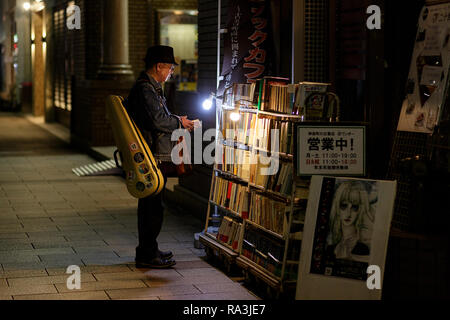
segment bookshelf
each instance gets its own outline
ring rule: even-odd
[[[264,108],[264,102],[248,101],[242,102],[225,95],[223,100],[216,100],[216,151],[223,148],[222,163],[216,162],[214,166],[204,234],[200,235],[200,241],[206,246],[208,255],[222,256],[228,263],[237,265],[246,275],[251,274],[263,281],[278,292],[283,292],[288,286],[295,289],[308,190],[308,178],[298,184],[298,178],[294,178],[294,160],[295,148],[294,144],[295,124],[302,121],[302,116],[292,114],[293,108],[287,90],[274,89],[275,98],[269,99]],[[279,167],[269,175],[261,175],[262,169],[268,169],[272,164]],[[278,129],[279,135],[273,138],[271,129]],[[276,108],[277,101],[284,101],[284,107]],[[230,120],[231,113],[238,114],[234,121]]]

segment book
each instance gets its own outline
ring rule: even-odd
[[[218,205],[224,208],[232,211],[245,219],[248,215],[249,205],[248,199],[249,195],[246,186],[239,184],[235,183],[224,178],[218,177],[214,177],[216,186],[214,188],[214,192],[211,200]]]
[[[221,223],[216,239],[220,242],[232,247],[233,250],[237,251],[240,240],[241,233],[242,227],[242,223],[237,222],[230,218],[226,216],[224,216]]]
[[[249,220],[263,227],[280,235],[284,235],[284,223],[286,207],[286,203],[275,200],[269,198],[261,194],[252,191],[251,196],[251,200],[252,204],[250,211]]]
[[[269,272],[279,277],[281,276],[282,263],[284,252],[284,244],[278,240],[273,239],[266,236],[258,230],[249,227],[244,230],[242,250],[242,254],[247,258],[264,268]]]
[[[301,82],[298,87],[297,94],[294,107],[294,114],[303,116],[305,120],[318,120],[322,119],[325,102],[325,98],[322,94],[326,93],[330,84],[326,83],[305,82]],[[317,95],[317,99],[311,99],[313,95]]]
[[[267,76],[260,80],[259,81],[259,88],[258,109],[262,111],[265,111],[268,106],[269,105],[272,92],[271,90],[271,86],[276,85],[286,85],[290,82],[288,78],[277,77]]]

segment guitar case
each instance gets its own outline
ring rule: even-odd
[[[150,149],[137,126],[129,116],[123,104],[124,99],[119,96],[108,96],[106,104],[107,116],[112,126],[115,142],[118,149],[114,154],[115,161],[117,166],[125,171],[126,177],[126,183],[128,191],[132,196],[139,199],[158,194],[164,189],[164,178],[154,158]],[[120,157],[121,165],[119,163],[117,157],[118,153]]]

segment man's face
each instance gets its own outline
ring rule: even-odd
[[[158,74],[160,77],[161,82],[165,82],[169,80],[171,76],[174,71],[175,67],[175,65],[167,63],[160,63],[158,69]]]

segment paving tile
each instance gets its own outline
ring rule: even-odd
[[[26,218],[18,220],[21,223],[25,225],[26,224],[39,224],[44,223],[42,224],[48,223],[52,223],[52,220],[48,217],[39,217],[37,218]]]
[[[96,233],[95,232],[87,234],[85,233],[78,234],[76,233],[69,233],[65,232],[65,237],[68,241],[72,242],[85,241],[90,241],[94,242],[97,241],[101,241],[107,245],[106,242],[104,242],[102,237]]]
[[[28,254],[23,255],[17,254],[13,255],[3,251],[4,252],[0,252],[0,260],[2,264],[17,263],[40,262],[40,258],[36,255],[32,255]]]
[[[138,239],[137,239],[134,237],[126,237],[128,238],[118,237],[114,238],[108,237],[103,237],[103,240],[109,245],[132,245],[137,246],[138,244]]]
[[[191,285],[181,285],[177,286],[168,286],[148,288],[130,289],[106,290],[107,294],[113,299],[138,298],[151,297],[169,295],[197,294],[201,292],[198,289]]]
[[[134,265],[134,257],[117,257],[115,258],[83,258],[82,261],[83,261],[85,265],[106,265],[125,264],[129,264],[133,263]]]
[[[0,252],[5,251],[25,250],[29,249],[33,249],[33,246],[29,243],[12,243],[6,244],[0,243]]]
[[[92,292],[80,292],[60,293],[56,294],[34,295],[26,295],[14,296],[14,300],[110,300],[109,296],[103,291],[94,291]]]
[[[115,250],[109,246],[107,246],[104,242],[103,245],[99,246],[85,247],[76,247],[72,246],[73,250],[78,254],[80,255],[89,254],[99,253],[101,254],[106,253],[113,254],[116,256],[123,257],[127,257],[131,255],[127,255],[121,256],[117,254],[116,250]]]
[[[196,256],[191,253],[189,254],[174,254],[174,258],[177,262],[187,262],[202,261],[200,257]]]
[[[5,262],[3,260],[1,264],[3,267],[4,272],[16,271],[37,270],[43,270],[46,268],[45,267],[40,260],[39,261],[35,261],[31,262],[27,261],[28,262]]]
[[[173,267],[177,270],[184,269],[193,269],[206,268],[215,270],[211,265],[206,262],[202,260],[197,260],[199,261],[177,261],[177,264]]]
[[[85,223],[81,225],[58,225],[58,229],[62,232],[71,231],[87,231],[85,232],[93,231],[94,229],[93,227],[88,225],[88,224]]]
[[[175,268],[177,272],[186,277],[196,276],[201,275],[209,275],[207,276],[214,275],[224,275],[224,273],[218,270],[211,267],[212,268],[199,268],[187,269],[181,268],[183,269],[177,269]]]
[[[119,280],[127,280],[131,279],[138,280],[145,280],[157,282],[158,280],[171,279],[182,281],[183,277],[174,270],[172,269],[160,269],[162,270],[155,269],[150,270],[130,272],[114,273],[94,273],[95,278],[100,281]]]
[[[91,248],[93,249],[103,247],[108,247],[108,246],[104,241],[99,239],[100,240],[84,240],[74,241],[70,241],[71,246],[75,249],[86,249]]]
[[[25,286],[27,285],[32,286],[36,285],[55,284],[66,284],[68,277],[72,274],[65,274],[67,275],[43,276],[34,277],[18,278],[8,278],[8,282],[11,287],[18,286]],[[81,281],[82,285],[88,282],[93,282],[97,281],[92,274],[86,273],[81,273]]]
[[[254,296],[249,293],[235,294],[237,293],[214,293],[212,294],[206,294],[184,295],[165,295],[159,296],[159,300],[208,300],[212,301],[217,300],[245,300],[249,301],[254,300],[260,300]]]
[[[9,279],[27,277],[33,277],[46,276],[48,275],[46,270],[44,269],[39,269],[37,270],[18,270],[0,271],[0,278],[4,279],[7,278]]]
[[[3,207],[2,209],[1,207],[2,215],[9,215],[14,214],[15,217],[16,211],[11,207]]]
[[[63,243],[67,242],[66,238],[61,234],[56,233],[50,233],[46,235],[48,236],[41,235],[37,235],[29,233],[28,233],[31,237],[27,238],[28,242],[32,243],[35,249],[36,248],[37,249],[41,247],[37,247],[42,244],[42,248],[46,248],[45,244],[49,244],[53,243],[54,244]],[[52,246],[48,246],[49,249]]]
[[[53,255],[69,255],[74,254],[74,251],[70,248],[43,248],[39,249],[25,250],[15,251],[19,254],[28,255],[37,255],[43,257]]]
[[[149,276],[145,273],[136,272],[132,272],[129,270],[126,272],[121,272],[99,273],[94,273],[94,277],[99,281],[121,280],[144,280],[148,279]]]
[[[220,285],[227,284],[231,284],[235,283],[235,282],[225,275],[209,274],[209,276],[206,272],[206,274],[199,276],[195,276],[183,277],[185,282],[195,285],[198,287],[197,285],[204,284],[216,284]]]
[[[71,249],[73,248],[60,248],[56,249],[48,249],[51,250],[56,250],[67,249],[71,251],[71,253],[63,254],[55,254],[39,255],[43,262],[48,261],[58,261],[66,260],[87,259],[87,260],[92,259],[112,259],[117,257],[117,255],[113,253],[99,253],[81,254],[77,254]],[[46,249],[41,249],[44,250]]]
[[[195,285],[202,293],[212,293],[235,292],[239,293],[242,292],[246,292],[246,290],[243,286],[238,283],[199,283]]]
[[[130,272],[130,270],[127,265],[108,265],[104,266],[96,265],[90,265],[84,266],[84,265],[79,267],[82,274],[85,273],[92,273],[96,275],[98,274],[113,273],[125,273]],[[48,268],[47,271],[49,275],[57,275],[66,274],[66,268]]]
[[[32,244],[35,249],[41,249],[60,248],[68,248],[72,247],[70,242],[67,242],[65,238],[60,238],[62,239],[57,238],[59,239],[51,240],[34,240],[30,239],[30,240]]]
[[[0,227],[0,234],[9,233],[15,233],[26,232],[22,226],[11,226],[9,227]]]
[[[144,288],[147,288],[144,282],[140,280],[110,280],[108,281],[101,281],[81,283],[81,289],[76,291],[82,292],[80,291],[97,291],[101,290],[120,289]],[[70,292],[66,284],[56,284],[56,289],[57,287],[58,292],[63,293]]]
[[[37,294],[46,294],[57,293],[57,291],[54,285],[38,285],[34,286],[24,285],[19,285],[21,286],[17,286],[5,288],[0,288],[0,295],[9,295],[13,296],[16,295]]]

